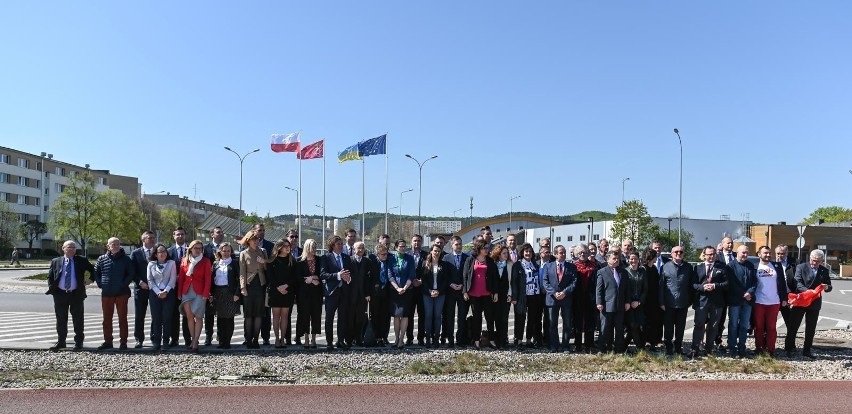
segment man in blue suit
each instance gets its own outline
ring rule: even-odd
[[[573,294],[577,279],[577,271],[575,265],[566,261],[566,249],[562,244],[555,247],[556,261],[544,267],[543,286],[546,292],[545,304],[550,315],[549,319],[550,325],[549,330],[550,338],[549,343],[550,351],[554,353],[559,352],[560,345],[558,323],[561,311],[563,328],[561,344],[562,350],[567,352],[569,348],[568,344],[571,333],[572,316],[571,315]]]
[[[136,342],[134,348],[142,348],[145,336],[145,317],[149,302],[149,288],[147,282],[147,267],[150,256],[155,243],[155,234],[150,231],[145,231],[141,236],[142,246],[132,251],[130,257],[132,263],[135,269],[135,277],[133,285],[134,309],[134,335]]]
[[[320,278],[322,282],[325,299],[325,329],[327,341],[327,350],[332,351],[334,347],[334,340],[333,330],[335,313],[337,316],[337,328],[338,338],[337,347],[343,349],[349,349],[344,340],[348,337],[343,315],[352,310],[348,308],[350,289],[350,285],[354,271],[350,257],[342,253],[343,247],[343,242],[341,238],[335,235],[330,238],[326,246],[329,251],[320,260]]]
[[[697,299],[694,304],[695,314],[692,344],[691,357],[696,358],[700,356],[700,347],[706,331],[706,339],[704,347],[704,353],[709,355],[712,351],[724,304],[724,291],[727,287],[724,268],[716,259],[716,249],[711,246],[705,246],[703,252],[704,262],[697,264],[693,273],[692,287],[697,293]]]
[[[456,339],[460,345],[468,343],[465,323],[468,311],[468,302],[464,301],[462,292],[463,284],[463,266],[469,255],[462,251],[463,246],[462,239],[456,235],[451,238],[451,246],[452,252],[444,256],[442,261],[451,265],[453,269],[449,292],[444,307],[442,332],[442,336],[448,340],[449,347],[453,347]],[[454,338],[453,331],[457,307],[458,309],[458,329]]]
[[[728,284],[727,297],[729,317],[728,326],[728,349],[732,357],[741,358],[745,356],[746,352],[745,344],[750,321],[756,286],[756,270],[751,262],[747,260],[749,253],[747,245],[740,245],[736,251],[736,260],[726,266]]]
[[[606,253],[607,266],[597,271],[597,275],[595,296],[597,309],[601,312],[601,330],[598,347],[599,352],[607,352],[611,350],[614,342],[615,346],[615,352],[622,353],[626,348],[624,333],[624,320],[625,312],[630,308],[630,299],[628,295],[629,277],[626,271],[619,267],[621,252],[614,250]]]
[[[91,283],[91,279],[85,279],[83,274],[87,271],[93,276],[95,267],[85,258],[81,256],[76,256],[76,243],[72,240],[67,240],[62,247],[64,255],[51,260],[48,276],[48,289],[46,293],[53,296],[55,316],[58,339],[57,343],[50,347],[50,351],[57,351],[66,347],[67,327],[68,315],[71,313],[74,331],[74,351],[82,350],[84,335],[84,301],[86,297],[86,285]]]

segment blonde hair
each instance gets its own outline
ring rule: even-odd
[[[249,246],[249,241],[254,240],[259,240],[259,238],[254,230],[249,230],[245,235],[240,241],[240,245],[244,246],[245,247]]]
[[[204,248],[203,243],[199,240],[195,239],[188,245],[187,252],[191,253],[183,256],[182,262],[186,264],[190,262],[192,248],[196,245],[200,245],[202,247],[202,251],[201,255],[203,258],[204,254]]]
[[[309,251],[310,252],[314,252],[315,254],[316,248],[316,241],[313,239],[306,239],[303,244],[303,249],[300,258],[303,261],[307,259]]]

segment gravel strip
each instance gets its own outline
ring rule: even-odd
[[[582,370],[525,372],[522,362],[539,365],[590,357],[571,354],[554,355],[541,352],[434,350],[411,349],[401,352],[386,349],[328,353],[322,352],[285,352],[210,354],[168,353],[117,353],[24,351],[0,350],[0,388],[62,388],[168,386],[226,386],[304,384],[496,382],[565,381],[614,381],[727,380],[852,380],[852,351],[849,347],[852,342],[852,331],[835,331],[817,332],[818,340],[835,341],[842,346],[814,348],[817,360],[804,359],[800,356],[778,359],[789,365],[789,371],[780,374],[713,372],[701,370],[699,361],[685,361],[682,369],[663,369],[651,372],[608,372],[590,369],[585,365]],[[411,365],[450,364],[461,356],[494,364],[476,372],[436,375],[412,373]]]

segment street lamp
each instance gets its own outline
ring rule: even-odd
[[[682,246],[681,242],[682,224],[682,199],[683,177],[683,159],[682,140],[680,136],[677,128],[674,128],[674,132],[678,137],[680,148],[680,178],[679,201],[678,229],[678,245]]]
[[[325,241],[325,235],[326,225],[325,220],[322,220],[322,224],[321,222],[322,228],[322,236],[323,244]],[[317,204],[315,204],[315,207],[319,208],[320,210],[324,210],[324,206],[321,206]]]
[[[240,214],[238,226],[238,236],[242,236],[242,223],[243,219],[242,215],[244,215],[242,203],[243,199],[243,164],[246,157],[253,153],[259,152],[261,150],[259,148],[249,152],[241,156],[237,152],[226,146],[224,149],[235,154],[238,158],[240,162],[240,181],[239,204]]]
[[[513,203],[512,205],[512,203],[514,199],[517,199],[521,197],[519,194],[518,196],[516,196],[510,197],[510,201],[509,220],[509,229],[511,233],[512,224]]]
[[[418,216],[417,233],[419,234],[421,229],[420,229],[422,214],[421,216],[422,210],[422,170],[424,165],[430,160],[437,158],[437,155],[433,155],[433,156],[423,161],[422,163],[410,155],[409,154],[405,154],[406,157],[412,159],[418,165],[419,169],[419,189],[418,212]]]
[[[628,177],[627,177],[622,180],[622,204],[626,203],[625,202],[625,182],[631,179]]]
[[[398,229],[399,235],[398,235],[401,239],[402,233],[401,221],[402,219],[402,202],[403,198],[402,197],[405,193],[414,191],[412,189],[401,191],[400,196],[399,210]]]
[[[296,206],[297,214],[298,234],[301,241],[301,213],[299,210],[299,202],[298,204],[299,196],[299,191],[288,186],[284,186],[284,188],[295,192],[296,198],[296,202],[297,206]]]

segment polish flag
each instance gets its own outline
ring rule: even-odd
[[[271,150],[276,153],[285,152],[295,152],[299,151],[300,145],[300,132],[285,134],[273,134],[271,142]]]

